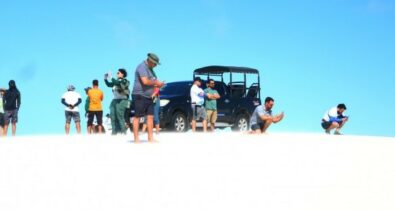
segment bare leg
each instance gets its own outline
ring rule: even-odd
[[[203,120],[202,125],[203,123],[203,132],[207,132],[207,120]]]
[[[103,133],[103,129],[102,125],[99,125],[98,128],[98,133],[101,133],[99,134]]]
[[[196,120],[192,120],[191,125],[193,133],[194,132],[196,131]]]
[[[210,123],[211,131],[214,132],[215,130],[215,123]]]
[[[153,115],[147,115],[147,126],[148,136],[148,140],[149,142],[153,142],[154,141],[153,136]]]
[[[331,130],[339,127],[339,124],[337,122],[333,122],[330,127],[329,126],[326,130],[327,135],[328,133],[329,135]]]
[[[264,123],[263,127],[261,129],[263,134],[264,133],[265,133],[268,128],[269,126],[270,128],[270,124],[271,125],[273,121],[271,120],[266,120]]]
[[[66,123],[65,127],[65,131],[68,136],[70,129],[70,123]]]
[[[133,131],[134,139],[135,143],[139,143],[140,141],[138,134],[139,134],[139,124],[140,118],[138,117],[134,117],[133,122]]]
[[[343,121],[342,124],[341,124],[336,128],[335,133],[335,134],[339,135],[340,133],[341,135],[340,130],[344,125],[346,122],[347,121]]]
[[[156,124],[155,126],[156,132],[156,134],[159,134],[160,128],[160,124]]]
[[[147,123],[144,123],[142,129],[143,134],[145,131],[146,133],[147,127]],[[148,121],[147,120],[147,122],[148,122]]]
[[[76,123],[76,129],[78,134],[82,133],[81,132],[81,129],[80,122],[76,122],[75,125]]]
[[[88,126],[87,129],[88,134],[91,134],[92,132],[92,126]]]
[[[16,134],[16,123],[14,123],[16,122],[12,123],[12,136],[15,136]]]

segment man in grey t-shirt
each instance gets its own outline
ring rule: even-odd
[[[277,115],[273,116],[272,115],[272,110],[271,110],[274,104],[274,99],[270,97],[265,98],[265,103],[266,104],[257,106],[253,113],[251,117],[250,123],[251,127],[251,133],[265,133],[267,129],[272,123],[276,123],[281,121],[284,117],[284,113],[283,112]]]
[[[148,141],[154,141],[153,136],[153,121],[154,105],[152,97],[155,87],[161,88],[164,84],[164,83],[158,80],[155,73],[153,69],[159,64],[159,60],[158,56],[153,53],[147,53],[147,59],[140,64],[136,69],[135,74],[135,79],[132,93],[132,97],[134,105],[135,110],[135,114],[133,122],[133,129],[134,139],[136,143],[141,142],[138,135],[139,129],[139,125],[140,117],[147,116],[147,121]]]

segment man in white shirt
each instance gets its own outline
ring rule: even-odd
[[[75,88],[73,85],[69,85],[66,92],[62,95],[62,99],[61,102],[66,106],[65,111],[66,122],[65,129],[66,134],[69,134],[70,128],[71,119],[73,119],[75,123],[77,132],[79,135],[81,132],[80,121],[80,117],[78,105],[82,102],[80,93],[75,92]]]
[[[341,135],[340,130],[348,120],[348,116],[344,116],[344,111],[347,109],[345,104],[341,103],[336,107],[334,107],[327,111],[323,116],[321,125],[325,131],[326,134],[330,134],[331,130],[335,129],[334,135]]]
[[[196,120],[199,120],[201,117],[203,120],[203,131],[206,132],[207,130],[206,109],[205,111],[204,104],[204,98],[206,95],[204,91],[200,88],[201,84],[201,80],[200,77],[196,77],[190,91],[191,102],[192,114],[192,124],[191,122],[192,127],[192,131],[195,132],[196,130]]]

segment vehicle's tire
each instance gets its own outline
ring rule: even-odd
[[[186,132],[188,129],[188,122],[186,117],[184,113],[180,112],[177,112],[173,114],[170,124],[171,130],[177,132]]]
[[[249,129],[249,117],[247,115],[243,114],[239,114],[236,118],[234,125],[232,126],[232,130],[235,131],[248,131]]]

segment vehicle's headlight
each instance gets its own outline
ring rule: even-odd
[[[160,106],[163,107],[167,105],[170,101],[171,100],[165,99],[161,99],[160,102]]]

